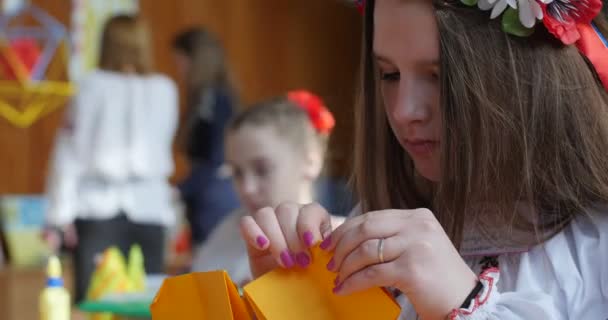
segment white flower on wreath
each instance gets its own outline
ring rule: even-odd
[[[527,28],[533,28],[537,20],[543,20],[543,11],[540,5],[537,1],[540,1],[545,4],[553,2],[553,0],[478,0],[478,7],[482,10],[486,11],[491,9],[491,20],[501,15],[507,8],[509,6],[514,9],[518,10],[521,24]]]

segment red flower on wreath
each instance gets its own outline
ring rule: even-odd
[[[306,90],[296,90],[288,92],[287,96],[288,100],[294,103],[299,107],[306,111],[312,124],[316,131],[322,134],[329,134],[335,125],[335,120],[331,112],[327,108],[322,100],[317,96]]]
[[[363,14],[365,9],[365,0],[355,0],[356,5],[358,10],[360,14]]]
[[[577,28],[579,24],[588,24],[600,13],[602,6],[602,0],[540,0],[544,15],[543,21],[545,26],[549,32],[559,39],[566,45],[572,44],[579,40],[581,36]]]

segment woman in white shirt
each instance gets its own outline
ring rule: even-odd
[[[151,72],[151,50],[148,30],[141,18],[129,16],[116,16],[109,21],[104,30],[101,48],[100,68],[83,79],[69,109],[66,123],[58,134],[48,185],[50,204],[47,219],[48,224],[62,230],[75,226],[78,243],[75,249],[76,301],[84,299],[94,266],[94,257],[109,246],[117,245],[125,254],[132,244],[138,243],[142,247],[147,272],[158,273],[163,271],[164,229],[175,221],[172,207],[172,189],[168,180],[173,171],[172,143],[176,129],[178,111],[176,86],[169,78]]]
[[[354,181],[361,201],[360,212],[332,231],[329,215],[317,206],[281,206],[277,210],[265,209],[242,219],[243,236],[250,245],[250,263],[255,277],[277,266],[291,267],[281,259],[283,252],[300,252],[308,248],[303,235],[311,232],[322,248],[334,254],[326,267],[336,275],[333,293],[343,295],[377,286],[394,287],[400,294],[404,319],[602,319],[608,319],[608,95],[608,49],[606,20],[598,16],[602,1],[486,0],[474,1],[368,0],[365,9],[362,105],[358,107]]]

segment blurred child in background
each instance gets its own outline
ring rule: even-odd
[[[191,230],[193,246],[201,244],[220,221],[229,213],[238,207],[238,200],[229,179],[221,173],[224,162],[223,140],[225,128],[233,114],[237,101],[235,89],[226,62],[224,52],[218,40],[204,29],[194,28],[175,36],[173,47],[179,72],[186,83],[186,100],[187,108],[185,122],[180,134],[180,143],[191,164],[191,173],[180,185],[181,196],[186,206],[186,213]]]
[[[255,212],[265,207],[274,207],[283,202],[310,203],[314,201],[314,184],[322,170],[328,139],[335,120],[320,98],[306,91],[293,91],[283,97],[254,106],[236,116],[228,127],[225,140],[226,160],[231,169],[233,181],[243,207],[234,211],[213,231],[205,243],[196,249],[193,267],[194,271],[224,269],[228,271],[233,281],[238,284],[243,284],[250,280],[249,264],[247,260],[247,247],[240,236],[239,223],[242,216]],[[310,261],[307,255],[296,255],[283,257],[291,264],[307,265]]]
[[[47,219],[51,231],[47,232],[47,238],[56,250],[59,245],[60,231],[64,231],[69,244],[75,246],[74,262],[76,286],[75,302],[84,299],[91,275],[95,267],[95,257],[110,246],[118,246],[125,255],[135,242],[141,246],[145,259],[145,268],[148,273],[159,273],[163,271],[164,239],[165,228],[175,221],[171,198],[171,187],[168,180],[173,171],[172,144],[176,129],[178,110],[177,92],[174,84],[168,77],[152,73],[152,57],[149,31],[140,17],[121,15],[110,19],[103,32],[99,69],[86,77],[79,86],[79,91],[72,101],[65,124],[58,134],[48,184],[50,203]]]

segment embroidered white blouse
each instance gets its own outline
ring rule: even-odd
[[[99,219],[110,218],[124,212],[133,222],[171,225],[175,219],[172,207],[172,191],[168,179],[173,171],[172,144],[176,129],[178,113],[178,98],[175,84],[167,77],[160,75],[137,76],[105,71],[94,71],[79,84],[78,92],[71,104],[66,125],[58,132],[47,188],[50,205],[47,216],[48,224],[62,226],[70,223],[76,218]]]
[[[591,212],[587,215],[576,218],[568,227],[545,243],[537,246],[526,252],[498,255],[499,271],[493,279],[493,283],[485,283],[488,290],[482,294],[482,303],[465,312],[454,315],[451,319],[501,319],[602,320],[608,319],[608,213]],[[402,308],[401,319],[413,320],[417,318],[415,311],[405,297],[399,297]],[[480,272],[480,263],[481,257],[465,256],[465,259],[476,272]],[[450,276],[447,274],[436,277]]]

